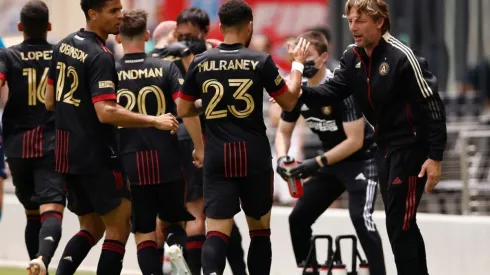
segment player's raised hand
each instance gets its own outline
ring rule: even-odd
[[[306,60],[308,53],[310,45],[310,41],[309,43],[305,38],[300,37],[298,42],[294,48],[292,44],[288,44],[288,54],[292,56],[294,59],[294,61],[299,62],[303,64],[307,61]]]
[[[179,123],[175,117],[170,113],[166,113],[168,114],[161,115],[156,117],[155,123],[154,127],[161,130],[170,130],[172,134],[176,133],[179,127]]]
[[[202,168],[204,159],[204,151],[201,147],[201,149],[194,149],[192,154],[193,158],[193,164],[198,168]]]

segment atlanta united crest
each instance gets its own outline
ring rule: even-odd
[[[380,65],[379,70],[379,74],[382,76],[386,76],[384,75],[388,74],[390,68],[388,64],[385,62],[384,62]]]
[[[332,110],[331,106],[326,106],[322,108],[324,114],[327,115],[331,114]]]

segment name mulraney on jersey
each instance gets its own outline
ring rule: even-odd
[[[62,43],[59,49],[59,52],[82,62],[83,64],[88,56],[88,54],[81,50],[70,45],[63,43]]]
[[[141,79],[150,78],[163,77],[163,68],[146,68],[144,69],[137,69],[119,71],[118,74],[118,79],[121,80],[128,80]]]
[[[255,70],[260,61],[249,60],[245,59],[234,59],[232,60],[219,60],[219,62],[216,60],[205,61],[199,64],[198,63],[199,72],[214,71],[218,71],[241,70]]]
[[[338,131],[338,127],[335,120],[325,120],[313,117],[310,117],[306,119],[307,124],[310,129],[319,131],[324,132],[329,131],[333,132]]]

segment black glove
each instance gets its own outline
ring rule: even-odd
[[[184,40],[183,40],[179,42],[187,46],[190,52],[195,55],[205,52],[207,50],[206,41],[201,39],[195,38],[191,38]]]
[[[313,174],[317,172],[320,167],[321,167],[316,160],[316,158],[311,158],[306,160],[298,165],[290,169],[289,174],[290,177],[298,177],[304,179],[309,177]]]
[[[289,157],[287,156],[283,156],[279,158],[278,157],[276,171],[285,181],[289,176],[289,175],[286,168],[284,166],[284,161]]]

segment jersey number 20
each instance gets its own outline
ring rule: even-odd
[[[122,97],[126,98],[127,102],[125,108],[131,111],[135,111],[134,108],[137,104],[138,112],[139,113],[148,115],[146,105],[146,97],[151,93],[155,94],[157,106],[157,110],[155,115],[157,116],[165,114],[166,109],[166,105],[165,96],[163,92],[159,87],[155,85],[150,85],[152,86],[147,86],[140,89],[138,93],[138,97],[131,91],[127,89],[118,90],[117,95],[117,102],[120,103]]]
[[[224,94],[224,88],[222,84],[215,79],[211,79],[204,82],[202,87],[203,93],[208,93],[210,88],[215,88],[215,93],[205,110],[205,115],[206,119],[216,119],[226,117],[229,111],[232,115],[238,118],[244,118],[249,116],[253,112],[254,108],[254,102],[253,97],[246,92],[249,90],[253,83],[252,79],[229,79],[227,84],[231,87],[238,87],[232,96],[237,100],[242,100],[246,103],[246,107],[242,110],[238,110],[234,105],[228,105],[226,110],[214,110],[218,104],[222,99]]]

